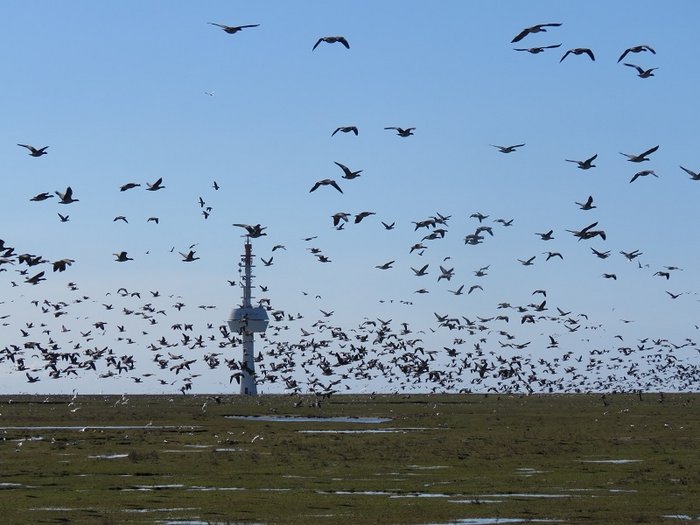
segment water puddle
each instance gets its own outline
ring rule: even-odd
[[[162,525],[266,525],[262,523],[257,523],[247,522],[243,523],[239,522],[213,522],[209,520],[190,519],[176,520],[156,521],[155,523]]]
[[[482,499],[476,498],[474,499],[468,499],[448,500],[449,503],[466,504],[474,504],[478,505],[482,504],[486,504],[503,503],[503,500],[489,499]]]
[[[405,433],[413,431],[420,431],[425,429],[403,429],[391,428],[389,429],[371,429],[349,430],[299,430],[298,433],[317,434],[370,434],[393,433]]]
[[[116,453],[114,454],[92,455],[88,456],[89,459],[107,459],[105,460],[116,459],[126,458],[130,455],[128,454],[120,453]]]
[[[515,470],[518,474],[524,477],[529,477],[533,476],[537,474],[542,474],[546,472],[532,468],[519,468]]]
[[[4,482],[0,484],[0,490],[4,490],[11,489],[26,487],[23,485],[18,483],[14,483]]]
[[[642,460],[630,459],[604,459],[600,460],[581,460],[582,463],[588,463],[609,464],[624,464],[637,463],[642,462]]]
[[[505,523],[561,523],[561,520],[547,519],[508,518],[463,518],[455,521],[451,521],[449,525],[493,525]],[[433,523],[429,525],[448,525],[446,524],[441,524]]]
[[[123,509],[122,512],[129,513],[143,513],[166,512],[173,512],[192,511],[199,510],[195,507],[189,507],[187,508],[161,508],[147,509],[143,508],[135,509]]]
[[[345,423],[377,424],[391,421],[391,418],[367,417],[326,417],[304,416],[287,416],[281,415],[259,416],[234,415],[224,417],[228,419],[234,419],[269,422],[322,422]]]
[[[25,430],[64,430],[79,431],[83,432],[93,430],[162,430],[166,429],[189,430],[194,430],[202,428],[201,426],[183,426],[171,425],[159,426],[146,424],[148,425],[130,425],[96,426],[88,425],[90,426],[16,426],[0,427],[0,431]]]
[[[408,498],[445,498],[454,497],[454,494],[434,493],[408,493],[406,494],[395,494],[389,497],[393,499]]]
[[[137,485],[127,488],[120,489],[122,491],[153,491],[158,490],[179,489],[184,488],[184,484],[163,484],[159,485]]]
[[[503,493],[501,494],[488,494],[484,496],[488,497],[515,498],[571,498],[571,495],[563,494],[531,493]]]

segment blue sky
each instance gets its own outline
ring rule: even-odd
[[[179,339],[169,325],[191,321],[204,332],[223,323],[240,298],[237,272],[243,231],[232,223],[263,224],[268,235],[254,241],[254,254],[274,261],[256,268],[256,283],[269,287],[255,298],[269,298],[273,308],[304,315],[272,340],[296,343],[324,311],[335,311],[329,322],[350,331],[368,318],[392,319],[394,329],[406,321],[428,350],[451,346],[457,335],[499,353],[505,328],[534,356],[552,359],[567,351],[587,356],[592,348],[634,347],[645,336],[679,342],[698,337],[698,194],[700,187],[679,166],[698,172],[695,27],[700,8],[696,3],[472,2],[136,2],[75,2],[5,2],[0,9],[0,60],[3,65],[0,140],[2,239],[17,252],[76,261],[63,273],[52,273],[49,263],[31,267],[26,277],[16,273],[26,265],[3,264],[0,347],[27,341],[20,331],[33,322],[29,339],[58,341],[67,350],[98,320],[108,324],[80,349],[96,345],[135,355],[138,367],[121,377],[99,379],[93,371],[50,381],[37,358],[26,361],[41,381],[30,385],[9,359],[0,363],[1,391],[176,391],[183,378],[152,370],[150,344],[162,336]],[[537,289],[547,290],[548,315],[561,309],[588,316],[588,325],[570,334],[559,320],[520,325],[520,313],[473,336],[438,327],[434,313],[470,318],[499,315],[497,304],[528,305]],[[228,371],[203,367],[202,354],[219,350],[213,341],[207,349],[184,350],[197,359],[195,391],[230,391]],[[449,214],[446,238],[426,241],[427,250],[408,252],[430,229],[415,230],[412,222]],[[168,313],[151,326],[121,315],[122,306],[135,310],[149,302]],[[650,45],[657,53],[630,53],[623,61],[658,70],[645,80],[616,60],[627,47]],[[39,192],[64,191],[70,185],[79,203],[29,202]],[[483,213],[494,234],[475,247],[463,242],[479,225],[473,213]],[[360,223],[334,230],[331,214],[375,212]],[[570,232],[595,222],[608,238],[578,241]],[[67,314],[56,319],[31,303],[44,300],[68,303]],[[346,381],[352,391],[396,389],[377,377],[370,381]],[[509,43],[523,28],[552,21],[563,24]],[[659,145],[647,163],[630,163],[619,152],[637,154]],[[323,43],[311,51],[319,37],[343,34],[351,48]],[[231,35],[208,23],[261,25]],[[16,143],[49,146],[46,155],[35,159]],[[583,160],[597,153],[596,168],[583,171],[564,159]],[[359,178],[345,181],[334,161],[363,172]],[[572,55],[559,62],[567,49],[589,47],[597,59]],[[343,194],[327,186],[309,193],[315,181],[337,179]],[[194,244],[198,261],[184,264],[178,254]],[[384,127],[416,127],[414,135],[403,139]],[[125,347],[115,329],[123,324],[135,343]],[[48,279],[34,287],[24,280],[42,269]],[[440,265],[454,269],[454,279],[437,281]],[[513,49],[562,44],[535,55]],[[323,265],[307,250],[317,247],[333,261]],[[145,192],[146,183],[162,177],[164,190]],[[330,134],[344,125],[357,125],[360,134]],[[596,209],[583,211],[575,204],[592,195]],[[483,287],[463,296],[450,293],[461,285]],[[116,296],[119,287],[140,292],[142,298]],[[124,250],[135,260],[119,264],[112,254]],[[491,145],[526,145],[505,155]],[[546,349],[549,334],[561,339],[560,349]],[[696,363],[697,350],[685,347],[683,358]],[[411,269],[427,264],[428,276],[416,277]],[[554,240],[544,242],[535,234],[552,229]],[[612,252],[608,260],[597,259],[590,249]],[[643,168],[658,174],[628,181]],[[118,188],[129,181],[142,186],[122,193]],[[653,274],[675,265],[669,279]],[[642,251],[631,263],[620,252]],[[489,265],[488,276],[475,277],[474,270]],[[392,259],[395,267],[385,271],[374,268]],[[140,384],[129,377],[155,372]],[[200,196],[212,213],[203,219]],[[178,299],[188,305],[179,312],[171,307]],[[299,368],[293,373],[302,382],[309,380]],[[513,218],[511,228],[493,221]],[[518,263],[536,255],[531,267]],[[548,250],[563,254],[546,261]],[[261,389],[280,392],[279,383]],[[386,231],[380,221],[397,224]]]

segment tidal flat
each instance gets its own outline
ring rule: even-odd
[[[0,508],[2,523],[303,524],[398,524],[507,523],[676,524],[700,521],[700,394],[647,394],[497,395],[335,395],[321,401],[315,396],[124,395],[0,396]]]

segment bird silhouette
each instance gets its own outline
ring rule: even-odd
[[[596,167],[592,162],[596,159],[598,155],[596,154],[591,157],[583,161],[578,161],[576,160],[564,159],[568,162],[576,163],[578,168],[584,170],[590,169],[591,168]]]
[[[337,133],[340,132],[344,133],[348,133],[353,132],[357,137],[358,133],[358,128],[355,126],[340,126],[342,127],[337,127],[333,132],[331,136],[333,136]]]
[[[162,186],[162,177],[158,179],[153,183],[147,183],[147,191],[156,191],[165,188],[165,186]]]
[[[320,43],[324,42],[330,44],[336,43],[340,43],[349,50],[350,47],[345,37],[341,36],[328,36],[319,38],[312,48],[312,51],[316,49]]]
[[[413,127],[409,128],[393,127],[386,127],[383,129],[388,130],[394,130],[396,131],[398,136],[405,137],[407,137],[415,134],[412,132],[417,128]]]
[[[628,161],[638,163],[651,160],[647,157],[659,149],[659,144],[638,155],[624,153],[620,152],[621,155],[626,156]]]
[[[625,66],[631,67],[636,69],[637,73],[640,78],[648,78],[654,76],[655,76],[653,72],[654,71],[658,69],[659,68],[654,68],[644,69],[637,65],[636,65],[629,63],[624,63]]]
[[[192,250],[191,250],[186,254],[181,252],[177,252],[183,257],[182,261],[185,262],[192,262],[201,258],[198,257],[194,257],[196,256],[194,255],[196,252]]]
[[[252,24],[236,26],[231,26],[212,22],[208,22],[208,24],[213,25],[220,28],[225,32],[229,34],[234,34],[244,29],[249,28],[259,27],[260,24]]]
[[[331,186],[341,193],[343,193],[343,191],[333,179],[324,179],[316,182],[309,191],[309,192],[313,192],[321,186]]]
[[[59,198],[59,204],[68,204],[79,201],[79,199],[72,199],[73,191],[69,185],[66,190],[62,193],[56,190],[55,193]]]
[[[41,148],[35,148],[34,146],[26,144],[16,144],[29,150],[29,155],[35,157],[39,157],[43,155],[48,154],[47,153],[46,149],[50,146],[45,146]]]
[[[342,178],[349,180],[351,180],[360,176],[360,175],[363,170],[352,171],[346,166],[338,162],[334,162],[335,164],[341,168],[344,174]]]
[[[516,151],[516,149],[525,146],[524,142],[523,144],[518,144],[510,146],[504,146],[494,145],[492,144],[491,146],[496,148],[502,153],[511,153]]]
[[[561,47],[562,44],[557,44],[555,45],[541,46],[537,47],[525,48],[514,48],[514,50],[519,51],[523,51],[527,52],[531,54],[538,54],[544,52],[544,50],[548,49],[552,49]]]
[[[596,61],[594,55],[591,49],[587,48],[574,48],[569,50],[564,54],[560,60],[560,64],[569,54],[579,55],[586,54],[589,56],[592,61]]]
[[[653,53],[651,54],[656,54],[655,50],[650,47],[646,45],[637,45],[639,46],[634,46],[627,49],[622,53],[617,62],[621,62],[630,52],[635,53],[645,52],[647,51]]]
[[[524,29],[514,37],[511,41],[511,43],[515,43],[521,40],[528,35],[547,31],[546,27],[558,27],[562,25],[561,23],[547,23],[543,24],[538,24]]]

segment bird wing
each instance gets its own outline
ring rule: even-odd
[[[521,40],[530,33],[530,28],[527,28],[523,30],[511,40],[511,43],[515,43],[520,41]]]
[[[316,49],[316,48],[323,40],[323,38],[319,38],[317,42],[314,45],[312,49],[312,51]]]
[[[692,171],[682,166],[679,167],[683,170],[694,179],[695,179],[699,177],[699,174]]]
[[[340,37],[339,39],[338,37],[338,41],[342,44],[348,49],[350,48],[349,44],[345,38],[344,37]]]
[[[624,59],[627,54],[632,50],[628,48],[622,53],[617,62],[619,63],[623,59]]]
[[[659,145],[656,146],[639,155],[641,157],[645,157],[653,153],[659,149]]]
[[[560,60],[560,64],[571,52],[571,50],[568,50],[562,57]]]
[[[584,49],[583,52],[587,54],[588,54],[592,61],[595,61],[595,58],[593,53],[591,49]]]
[[[309,192],[313,192],[321,185],[320,182],[316,182],[310,190]]]
[[[330,184],[332,186],[336,189],[341,193],[343,193],[342,189],[339,186],[335,181],[331,181]]]

